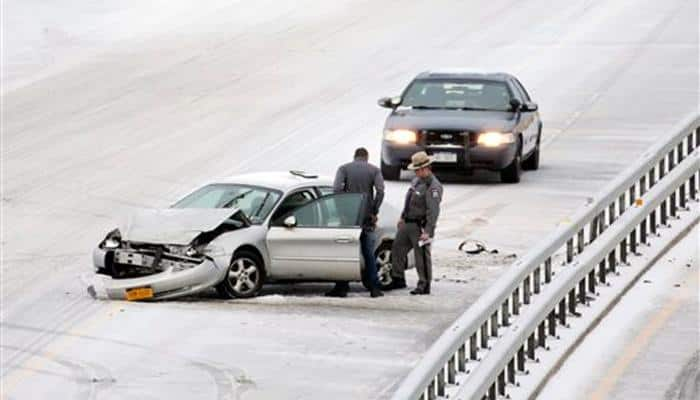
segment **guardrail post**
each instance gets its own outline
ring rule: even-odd
[[[696,185],[695,180],[695,176],[693,176],[688,180],[689,188],[689,197],[692,199],[696,199],[697,195]]]
[[[584,277],[579,283],[578,295],[580,303],[585,305],[586,303],[587,298],[586,287],[586,280]]]
[[[567,263],[571,263],[573,259],[574,240],[575,239],[571,238],[567,240],[566,245],[566,261]]]
[[[488,348],[488,325],[486,320],[485,322],[483,322],[480,328],[480,330],[481,348],[485,348],[484,349]]]
[[[470,337],[469,343],[470,349],[470,359],[473,360],[477,360],[478,356],[477,347],[477,334],[475,331]]]
[[[546,339],[545,324],[545,320],[543,320],[538,326],[538,345],[543,348],[546,346]]]
[[[676,192],[677,191],[673,191],[670,195],[669,201],[670,205],[670,215],[675,218],[677,215],[676,193]]]
[[[457,360],[457,367],[459,372],[466,372],[466,346],[463,342],[458,351]]]
[[[509,318],[510,314],[509,309],[509,300],[507,297],[503,303],[502,302],[501,309],[501,325],[504,326],[509,326]]]
[[[499,395],[505,395],[505,388],[506,384],[505,379],[505,371],[502,371],[498,376],[498,391]]]
[[[535,333],[533,332],[528,336],[527,343],[527,354],[530,359],[533,360],[535,359],[535,346],[536,348],[535,341]]]
[[[549,335],[554,336],[556,335],[556,314],[553,308],[548,315],[548,331]]]
[[[456,372],[455,359],[453,355],[449,360],[448,362],[448,366],[447,381],[449,384],[455,384],[456,382]]]
[[[602,284],[606,284],[606,276],[607,272],[605,262],[606,264],[605,258],[599,262],[599,269],[598,273],[599,279]]]
[[[516,287],[513,292],[512,297],[513,314],[515,315],[519,315],[520,305],[519,287]]]
[[[529,274],[528,276],[526,276],[523,282],[523,303],[526,304],[530,304],[531,290],[531,278]]]
[[[627,264],[627,238],[623,238],[621,242],[619,247],[620,251],[620,262],[624,264]]]
[[[568,306],[569,310],[572,314],[576,315],[576,296],[575,289],[571,289],[569,292],[568,297]]]
[[[562,326],[566,326],[566,297],[564,297],[559,303],[559,308],[558,312],[559,322]]]
[[[608,256],[608,260],[609,268],[611,272],[616,273],[616,256],[614,248],[609,254]]]
[[[496,384],[494,381],[489,388],[488,393],[488,399],[491,400],[496,400]]]
[[[584,234],[584,228],[582,228],[578,231],[577,238],[577,253],[580,254],[583,252],[585,244],[584,241],[585,241]]]
[[[551,257],[548,257],[545,261],[545,283],[550,283],[552,278],[552,268],[551,270],[552,265],[552,261]]]
[[[681,209],[686,209],[687,204],[686,203],[686,187],[685,189],[686,183],[682,182],[678,189],[679,191],[679,205]]]
[[[540,293],[541,281],[541,270],[540,266],[539,266],[535,268],[533,273],[534,275],[533,281],[534,285],[534,291],[535,295]]]
[[[595,277],[595,268],[592,268],[590,272],[589,270],[588,277],[588,291],[591,293],[595,293],[596,282]]]
[[[589,243],[591,243],[597,238],[598,232],[598,217],[597,215],[591,220],[589,228]]]
[[[520,372],[525,370],[525,357],[524,346],[521,345],[519,349],[518,350],[516,358],[517,360],[517,368]]]
[[[493,337],[497,337],[498,335],[498,313],[499,312],[495,311],[494,312],[491,316],[490,326],[491,330],[491,336]]]
[[[437,378],[437,395],[440,396],[444,396],[445,394],[445,383],[446,385],[445,376],[445,371],[444,366],[443,366],[438,373]]]
[[[512,358],[509,362],[507,366],[507,372],[508,382],[512,384],[515,384],[515,358]]]

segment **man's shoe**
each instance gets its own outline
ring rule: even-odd
[[[392,282],[389,286],[384,289],[385,291],[387,290],[402,289],[407,287],[405,279],[397,278],[393,278]]]
[[[342,298],[347,297],[347,291],[343,290],[340,290],[334,289],[330,291],[325,293],[325,296],[328,297],[335,297]]]
[[[384,296],[383,292],[380,290],[376,288],[374,288],[370,290],[370,296],[373,298],[380,297]]]
[[[410,292],[411,295],[428,295],[430,294],[430,290],[429,289],[425,289],[417,288],[411,291]]]

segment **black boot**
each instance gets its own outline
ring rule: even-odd
[[[324,293],[326,297],[339,297],[343,298],[348,296],[347,295],[349,290],[349,285],[345,282],[337,282],[333,289],[328,292]]]
[[[390,285],[383,290],[387,290],[402,289],[407,287],[405,279],[401,278],[398,278],[394,277]]]
[[[373,298],[380,297],[384,296],[383,292],[377,288],[372,288],[370,291],[370,296]]]

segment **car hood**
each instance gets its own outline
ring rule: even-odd
[[[187,245],[201,233],[214,230],[224,222],[240,210],[232,208],[220,209],[179,209],[170,208],[166,209],[144,209],[136,211],[127,218],[120,228],[122,240],[146,243],[171,244]]]
[[[488,131],[512,131],[517,122],[515,118],[516,114],[511,112],[493,111],[443,110],[425,110],[403,109],[400,108],[391,113],[386,122],[386,129],[438,130],[455,130],[475,132]]]

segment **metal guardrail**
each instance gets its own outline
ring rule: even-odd
[[[597,283],[605,283],[607,274],[615,271],[619,263],[627,263],[629,253],[637,253],[639,243],[647,243],[648,235],[656,233],[658,223],[667,224],[669,217],[675,217],[679,208],[686,208],[688,198],[697,199],[700,137],[700,114],[693,114],[674,127],[673,134],[644,153],[638,162],[605,187],[594,199],[571,218],[571,223],[560,227],[506,271],[502,277],[443,333],[399,386],[391,400],[432,400],[445,396],[447,385],[456,385],[458,374],[466,374],[468,365],[474,363],[474,372],[469,375],[458,396],[465,399],[492,398],[505,393],[506,381],[513,383],[516,369],[524,370],[525,357],[533,359],[535,348],[544,345],[547,335],[555,335],[557,324],[565,324],[568,312],[575,315],[577,303],[586,301],[587,291],[594,290]],[[512,339],[513,346],[498,347],[498,355],[489,353],[489,368],[478,365],[479,349],[488,349],[499,336],[499,329],[510,325],[513,316],[522,314],[521,307],[533,303],[533,297],[541,293],[544,285],[553,285],[552,258],[559,250],[564,250],[567,269],[556,280],[556,290],[547,289],[549,301],[535,311],[527,310],[527,320],[516,330],[524,336]],[[635,212],[628,212],[639,200],[654,194],[653,201],[634,207]],[[622,224],[630,230],[622,234],[623,228],[618,228]],[[615,229],[602,236],[614,223]],[[588,268],[594,259],[597,268]],[[574,286],[567,285],[575,280]],[[556,299],[556,306],[550,307]]]

